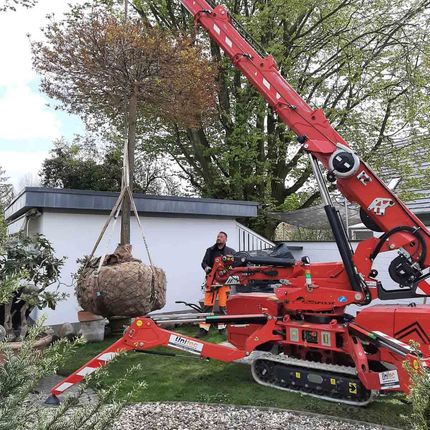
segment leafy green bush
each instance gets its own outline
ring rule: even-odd
[[[0,255],[0,324],[4,325],[9,340],[14,340],[17,335],[22,339],[28,330],[27,319],[29,312],[35,307],[42,309],[46,307],[54,309],[58,301],[65,298],[66,294],[59,292],[58,288],[60,273],[60,269],[64,263],[64,258],[60,259],[56,257],[51,243],[42,235],[27,236],[22,233],[7,238],[3,244]],[[57,289],[48,289],[56,283]]]
[[[410,377],[410,392],[408,397],[411,402],[412,412],[407,418],[408,423],[411,429],[418,430],[430,430],[430,374],[427,368],[424,367],[421,361],[418,359],[411,364],[408,360],[404,362],[404,366]],[[420,354],[419,344],[415,342],[411,342],[412,347],[417,354]]]

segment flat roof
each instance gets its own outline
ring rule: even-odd
[[[84,190],[31,187],[25,187],[5,209],[5,218],[9,222],[17,218],[32,208],[36,208],[40,210],[69,212],[110,212],[118,198],[119,192],[104,192]],[[156,215],[230,217],[230,218],[257,217],[258,202],[254,202],[169,196],[159,196],[140,194],[134,194],[136,206],[139,213]]]

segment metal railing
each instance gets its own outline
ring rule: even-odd
[[[239,223],[236,223],[237,234],[238,234],[239,251],[248,251],[261,250],[269,248],[275,246],[275,244],[252,230],[243,225]]]

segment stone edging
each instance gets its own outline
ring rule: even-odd
[[[46,348],[52,341],[54,337],[50,334],[46,334],[45,336],[35,341],[33,348],[35,350],[42,350]],[[16,354],[21,348],[22,344],[21,340],[17,342],[6,342],[7,346]],[[4,361],[4,357],[1,353],[0,356],[0,364]]]

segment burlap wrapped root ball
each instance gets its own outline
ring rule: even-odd
[[[78,278],[76,293],[79,305],[86,311],[107,317],[116,316],[137,317],[162,308],[166,302],[166,276],[163,270],[154,266],[148,266],[132,256],[131,245],[119,245],[113,254],[106,256],[102,265],[98,271],[100,259],[95,259],[90,262]]]

